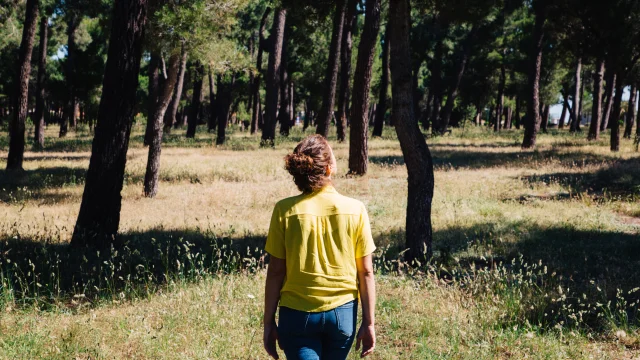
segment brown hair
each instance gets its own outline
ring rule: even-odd
[[[285,168],[293,177],[294,182],[299,189],[304,193],[308,193],[316,191],[331,183],[331,181],[327,174],[327,167],[332,164],[332,154],[331,149],[326,139],[320,135],[311,135],[302,140],[295,148],[293,152],[285,157]]]

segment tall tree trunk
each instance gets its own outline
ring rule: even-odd
[[[153,137],[154,120],[153,119],[155,113],[156,113],[158,101],[158,95],[161,90],[160,87],[160,78],[159,73],[161,65],[161,57],[156,52],[150,54],[150,59],[148,65],[148,98],[147,117],[147,121],[143,143],[146,147],[151,144]]]
[[[67,16],[67,54],[65,62],[65,70],[67,93],[65,117],[61,126],[59,136],[61,137],[65,137],[68,131],[68,126],[75,130],[76,124],[76,108],[77,96],[75,88],[76,84],[75,74],[76,70],[76,60],[77,46],[75,38],[76,31],[80,21],[80,17],[73,9]]]
[[[36,109],[33,121],[35,126],[34,137],[35,146],[41,149],[44,147],[45,103],[45,85],[47,53],[48,31],[48,17],[45,15],[40,17],[40,36],[38,66],[38,70],[36,88]]]
[[[540,116],[539,107],[540,101],[539,92],[543,50],[544,26],[546,19],[547,5],[546,0],[538,0],[534,1],[535,21],[533,36],[533,44],[530,56],[531,62],[529,72],[529,99],[527,102],[528,107],[527,114],[528,121],[525,125],[525,131],[522,148],[527,149],[535,147],[536,143],[537,134],[540,128]]]
[[[435,31],[437,38],[437,40],[434,51],[434,56],[432,64],[432,73],[430,90],[430,94],[433,94],[433,104],[431,110],[432,112],[430,121],[434,134],[441,128],[439,121],[439,116],[441,111],[442,97],[442,74],[443,52],[445,31],[438,26],[437,26]],[[417,99],[413,100],[417,102]]]
[[[602,121],[600,125],[600,132],[604,131],[608,128],[610,115],[612,110],[614,97],[614,92],[616,88],[617,76],[612,70],[607,70],[610,74],[607,80],[607,99],[606,103],[602,117]]]
[[[579,106],[578,115],[578,119],[576,123],[576,131],[581,131],[581,122],[583,118],[583,113],[584,93],[585,81],[581,81]]]
[[[336,0],[336,8],[333,23],[332,37],[330,46],[329,57],[326,70],[324,82],[324,88],[323,101],[318,116],[316,133],[328,138],[332,116],[334,111],[335,97],[341,50],[341,41],[343,32],[346,9],[346,0]]]
[[[227,76],[220,76],[218,83],[217,113],[218,125],[218,129],[216,141],[216,145],[223,145],[226,139],[226,129],[228,125],[228,121],[231,104],[233,99],[232,96],[235,84],[236,74],[234,73],[230,76],[230,80],[226,80]]]
[[[279,107],[278,116],[278,120],[280,123],[280,134],[284,136],[289,136],[289,132],[291,125],[290,119],[291,119],[290,107],[289,86],[290,80],[288,70],[288,47],[290,28],[285,25],[285,33],[283,41],[281,61],[281,74]]]
[[[372,135],[380,137],[382,136],[386,111],[387,111],[388,89],[390,77],[389,63],[390,49],[390,41],[389,30],[390,28],[387,24],[384,35],[384,41],[382,51],[382,65],[380,83],[380,89],[377,110],[375,117],[374,127]]]
[[[570,131],[573,132],[577,131],[577,124],[580,122],[579,105],[581,94],[580,92],[581,86],[582,58],[580,56],[577,61],[575,72],[575,86],[573,100],[573,107],[572,105],[573,112],[573,116],[570,128]]]
[[[624,138],[631,139],[632,129],[635,121],[636,113],[637,87],[635,81],[631,86],[630,93],[630,97],[628,105],[628,109],[626,119],[624,133]]]
[[[135,111],[137,89],[147,4],[147,0],[115,0],[112,20],[108,54],[99,109],[90,162],[86,177],[85,187],[79,213],[71,243],[75,246],[89,246],[107,248],[113,243],[119,227],[121,204],[121,197],[129,138]]]
[[[188,53],[183,45],[181,56],[180,66],[177,78],[177,82],[175,86],[174,92],[171,103],[169,108],[165,114],[165,119],[164,132],[170,133],[172,125],[178,125],[182,119],[179,119],[177,115],[181,99],[182,99],[184,81],[186,70],[187,65]]]
[[[541,123],[541,128],[542,126],[543,133],[547,133],[548,128],[549,116],[550,109],[550,105],[546,104],[543,104],[543,113]]]
[[[217,101],[214,90],[214,79],[212,71],[209,65],[208,77],[209,83],[210,111],[208,122],[208,131],[211,132],[215,130],[217,125]]]
[[[567,105],[566,100],[563,100],[563,104],[561,115],[559,119],[558,126],[559,129],[563,129],[564,127],[564,120],[566,116],[568,106],[567,108]]]
[[[281,62],[286,16],[286,9],[280,8],[275,11],[271,34],[272,44],[267,71],[265,108],[264,123],[262,130],[261,144],[264,146],[275,146],[275,130],[276,128],[278,101],[281,79]]]
[[[516,98],[515,117],[515,121],[516,129],[518,129],[519,131],[521,124],[521,118],[520,113],[521,107],[520,109],[521,104],[519,96],[517,97]]]
[[[396,118],[395,127],[402,151],[408,174],[408,197],[406,217],[406,246],[408,250],[405,255],[408,261],[417,260],[423,262],[432,256],[432,238],[431,209],[434,186],[433,164],[430,152],[413,113],[413,98],[411,76],[411,55],[409,41],[409,36],[411,19],[408,0],[389,0],[389,25],[391,29],[391,56],[390,61],[392,80],[392,116]]]
[[[365,7],[366,11],[365,16],[365,22],[358,49],[358,55],[354,78],[353,94],[351,110],[352,116],[350,131],[349,162],[349,174],[362,175],[366,174],[368,165],[368,130],[369,120],[367,114],[369,106],[369,102],[370,84],[378,34],[380,25],[381,0],[366,0]]]
[[[295,93],[295,87],[293,81],[290,81],[289,92],[290,105],[290,109],[289,113],[291,114],[290,120],[291,126],[295,126],[296,117],[295,108],[295,97],[294,99]]]
[[[186,136],[188,138],[194,138],[196,133],[197,126],[200,118],[201,108],[202,90],[203,84],[204,70],[204,66],[198,60],[194,66],[193,76],[194,74],[193,83],[193,95],[191,103],[189,110],[188,120],[188,126]]]
[[[456,68],[456,74],[455,81],[448,94],[446,103],[443,109],[439,125],[439,130],[440,134],[444,134],[448,128],[451,116],[458,93],[459,89],[470,54],[472,42],[477,31],[476,25],[473,26],[466,38],[461,45],[461,48],[459,52],[459,57]]]
[[[264,34],[266,26],[266,20],[271,11],[271,7],[267,7],[261,19],[259,33],[259,40],[257,56],[256,67],[257,71],[254,80],[252,91],[253,103],[251,123],[251,134],[255,134],[259,126],[259,119],[261,116],[260,93],[259,92],[262,73],[263,52],[265,47],[265,41]]]
[[[501,64],[501,69],[497,100],[496,117],[494,127],[494,131],[498,132],[501,128],[502,124],[502,119],[504,111],[504,92],[506,81],[506,65],[505,61],[506,53],[506,49],[503,49],[503,58]],[[546,133],[546,124],[544,127]]]
[[[358,2],[355,0],[348,0],[346,16],[345,15],[343,34],[341,44],[340,86],[338,94],[338,111],[337,138],[339,142],[343,142],[346,137],[346,132],[348,112],[348,108],[350,87],[349,86],[351,75],[352,41],[352,33],[353,29],[357,24],[356,7]]]
[[[167,78],[161,91],[158,95],[154,113],[149,120],[152,124],[151,137],[151,141],[149,145],[148,157],[144,182],[144,195],[152,199],[157,194],[160,164],[161,147],[163,134],[164,117],[167,109],[172,99],[172,95],[176,84],[181,61],[181,56],[177,53],[170,56],[167,72]]]
[[[604,71],[604,61],[598,58],[593,76],[594,90],[592,112],[592,117],[589,130],[588,136],[588,140],[598,140],[600,132],[600,126],[602,111],[603,81]]]
[[[610,150],[614,152],[618,152],[620,147],[620,135],[619,131],[620,125],[621,107],[624,85],[623,78],[619,77],[616,86],[613,108],[612,110],[611,125]]]
[[[9,129],[9,150],[6,170],[22,170],[25,145],[25,122],[28,111],[28,100],[29,80],[31,69],[31,60],[35,37],[39,8],[39,0],[27,0],[25,15],[25,19],[19,53],[18,67],[18,76],[16,83],[15,107],[12,116]]]

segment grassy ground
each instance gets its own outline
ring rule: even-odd
[[[379,292],[378,322],[379,344],[374,359],[470,358],[628,359],[640,357],[638,305],[640,277],[640,158],[626,139],[619,154],[610,154],[606,141],[587,143],[585,136],[554,132],[541,136],[536,151],[520,151],[521,132],[511,131],[496,135],[489,131],[470,128],[428,141],[434,156],[436,184],[433,211],[435,257],[433,263],[410,269],[398,261],[404,239],[403,230],[406,201],[406,172],[394,134],[370,142],[370,174],[360,179],[341,176],[334,181],[338,191],[362,200],[367,205],[378,250],[376,254]],[[63,140],[56,139],[57,128],[49,128],[45,151],[26,153],[25,172],[18,175],[0,171],[0,358],[266,358],[261,348],[261,308],[264,277],[262,248],[273,203],[297,192],[282,165],[282,158],[303,135],[298,131],[272,149],[259,149],[259,138],[235,131],[226,146],[215,148],[211,135],[200,132],[195,140],[185,140],[181,130],[168,136],[162,156],[160,193],[154,200],[141,196],[147,150],[141,145],[142,127],[135,127],[128,158],[120,229],[127,246],[107,254],[76,253],[66,248],[76,218],[90,155],[91,135],[83,129]],[[341,174],[347,173],[348,144],[333,144]],[[7,133],[0,131],[0,170],[6,166]]]

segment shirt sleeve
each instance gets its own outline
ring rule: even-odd
[[[286,259],[285,239],[284,222],[281,216],[280,210],[277,204],[274,208],[271,219],[269,230],[265,247],[265,251],[271,255],[278,258],[282,259]]]
[[[372,235],[371,231],[370,222],[366,209],[363,204],[360,218],[359,231],[356,242],[356,258],[361,258],[366,256],[374,252],[376,248]]]

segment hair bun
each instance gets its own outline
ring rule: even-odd
[[[286,166],[284,167],[293,175],[312,175],[315,169],[314,165],[314,161],[312,157],[303,153],[293,153],[288,155],[285,159]]]

